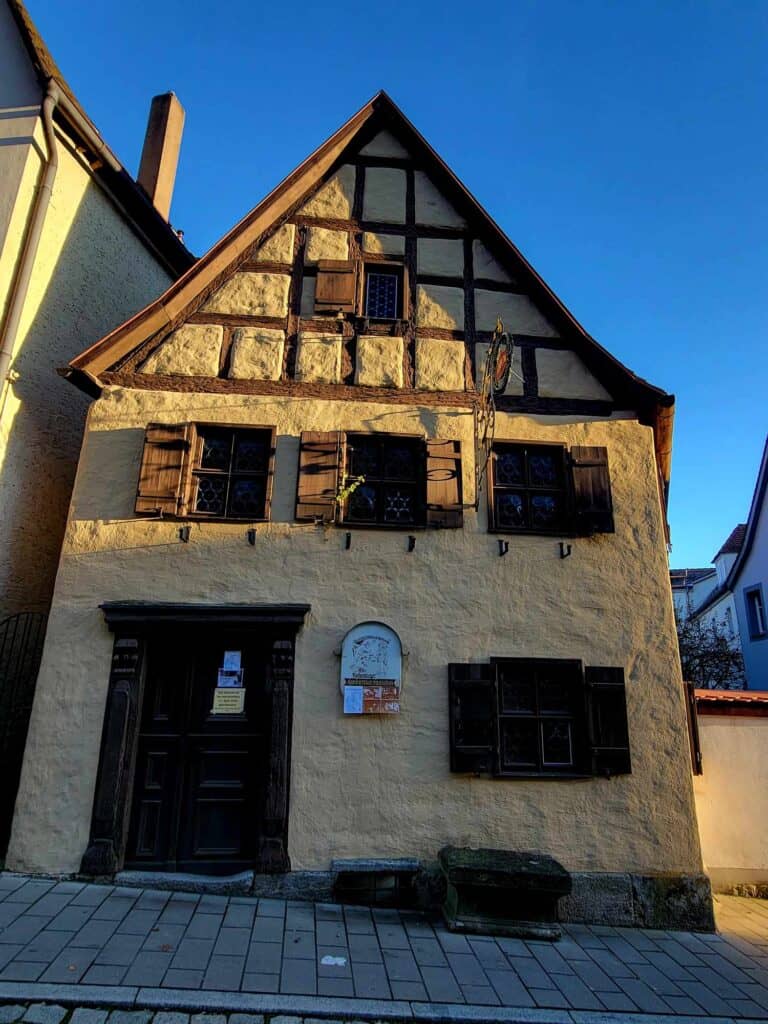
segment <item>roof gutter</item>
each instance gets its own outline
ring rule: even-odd
[[[2,395],[0,402],[0,420],[4,411],[9,387],[12,379],[10,368],[22,314],[58,167],[58,156],[53,125],[53,110],[63,98],[57,85],[52,79],[48,82],[47,91],[42,104],[42,121],[47,150],[47,155],[36,195],[20,260],[14,279],[6,315],[0,331],[0,387]]]

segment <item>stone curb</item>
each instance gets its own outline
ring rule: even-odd
[[[196,990],[60,984],[0,982],[0,1003],[54,1002],[69,1006],[178,1010],[192,1013],[209,1011],[296,1015],[304,1017],[325,1018],[360,1021],[373,1020],[428,1022],[435,1024],[704,1024],[746,1024],[741,1018],[680,1015],[521,1008],[344,998],[205,991]],[[749,1019],[756,1024],[766,1024],[768,1017]]]

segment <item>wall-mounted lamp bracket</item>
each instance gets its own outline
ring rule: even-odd
[[[560,554],[560,558],[564,559],[570,556],[572,552],[572,544],[566,544],[563,542],[559,543]]]
[[[499,552],[499,556],[501,557],[505,556],[508,552],[509,548],[509,542],[505,540],[500,539],[498,540]]]

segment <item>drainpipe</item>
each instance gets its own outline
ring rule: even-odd
[[[42,121],[47,150],[47,158],[35,198],[26,238],[13,284],[7,311],[0,335],[0,387],[2,391],[2,400],[0,404],[0,422],[2,417],[11,380],[10,369],[17,334],[51,195],[58,166],[58,156],[52,119],[53,111],[60,99],[59,88],[50,79],[42,106]]]

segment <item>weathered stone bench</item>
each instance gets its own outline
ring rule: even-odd
[[[357,858],[344,860],[338,859],[331,861],[333,898],[342,903],[352,903],[373,906],[407,907],[413,905],[415,899],[414,880],[421,867],[420,860],[411,858]]]
[[[560,937],[561,931],[557,923],[557,900],[571,892],[571,876],[558,862],[548,855],[534,852],[444,847],[437,856],[446,884],[446,895],[442,910],[447,925],[451,931],[500,934],[513,937],[555,939]]]

